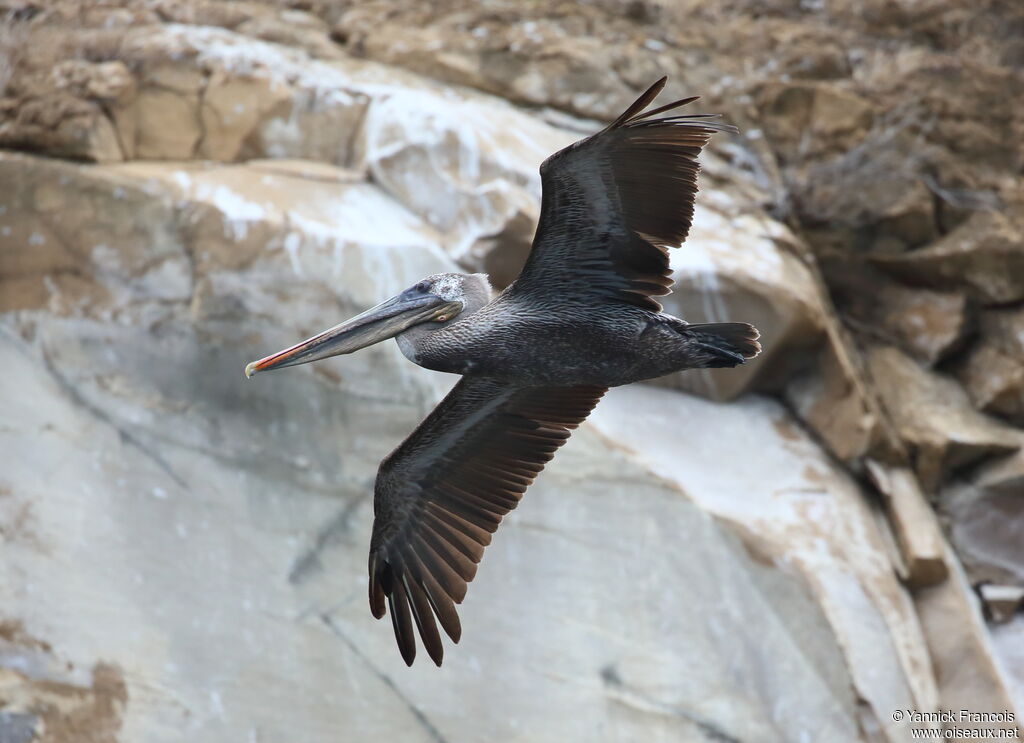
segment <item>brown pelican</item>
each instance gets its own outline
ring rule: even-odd
[[[714,132],[731,129],[707,115],[660,115],[697,99],[683,99],[644,113],[666,82],[662,77],[605,129],[550,156],[540,167],[543,192],[540,219],[528,260],[517,280],[494,298],[486,275],[445,273],[427,277],[402,293],[325,332],[247,366],[246,375],[349,353],[394,336],[406,358],[429,369],[464,375],[445,398],[402,444],[381,463],[375,483],[374,520],[369,557],[369,604],[376,619],[389,612],[402,657],[411,666],[416,652],[414,624],[431,659],[439,666],[444,655],[437,623],[457,643],[462,632],[455,606],[462,601],[493,533],[541,470],[609,388],[688,369],[735,366],[759,353],[758,330],[746,323],[689,324],[665,313],[654,297],[670,293],[669,248],[683,243],[693,215],[699,152]]]

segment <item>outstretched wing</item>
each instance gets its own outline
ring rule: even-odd
[[[662,308],[653,297],[668,294],[671,281],[667,248],[680,246],[688,232],[693,214],[699,153],[715,131],[736,131],[733,127],[714,121],[714,115],[657,116],[697,99],[688,98],[642,113],[666,84],[662,77],[607,128],[552,155],[541,165],[542,203],[540,218],[530,255],[512,290],[519,292],[558,292],[559,296],[580,295],[621,300],[656,311]]]
[[[369,597],[372,614],[379,619],[389,610],[402,657],[411,666],[416,654],[414,623],[431,659],[440,666],[443,652],[437,621],[455,643],[460,639],[461,629],[455,606],[462,601],[486,547],[504,515],[513,509],[538,473],[590,412],[606,390],[599,387],[516,387],[486,378],[464,377],[409,437],[381,464],[375,486],[375,518],[369,556]]]

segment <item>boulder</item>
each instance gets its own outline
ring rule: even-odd
[[[781,153],[784,163],[790,164],[799,159],[847,148],[863,136],[864,130],[870,126],[873,116],[873,107],[870,101],[832,82],[804,81],[768,83],[760,89],[757,103],[765,135],[769,138],[774,150]]]
[[[0,306],[4,311],[45,308],[55,315],[86,315],[110,318],[117,310],[138,301],[154,303],[186,299],[192,289],[188,255],[178,236],[170,201],[147,194],[144,182],[123,180],[108,168],[92,170],[59,161],[9,153],[0,153],[0,241],[6,248],[0,251]]]
[[[983,303],[996,304],[1021,301],[1024,297],[1024,252],[1020,249],[1024,240],[1024,233],[1016,221],[999,212],[981,210],[951,232],[935,242],[919,250],[896,255],[880,254],[872,257],[873,262],[881,268],[907,281],[943,289],[963,290]]]
[[[117,60],[95,63],[82,60],[67,60],[54,67],[52,73],[53,81],[58,89],[67,90],[77,96],[101,101],[110,104],[132,97],[135,91],[135,81],[130,71],[123,61]]]
[[[885,407],[901,438],[909,446],[916,471],[926,492],[933,494],[944,478],[959,468],[993,456],[1004,455],[1018,450],[1024,440],[1024,434],[974,411],[961,387],[950,378],[926,370],[896,348],[878,346],[871,349],[867,355],[868,369]]]
[[[1018,453],[984,465],[968,479],[950,484],[941,493],[940,505],[948,521],[950,538],[959,555],[972,582],[976,583],[991,582],[1024,586],[1024,544],[1020,538],[1019,525],[1024,517],[1024,454]]]
[[[345,166],[351,159],[351,144],[364,112],[366,96],[351,88],[346,66],[314,60],[305,51],[255,40],[221,28],[145,27],[130,33],[125,42],[126,55],[138,70],[140,92],[130,105],[114,111],[120,130],[139,132],[137,157],[148,159],[183,159],[198,155],[213,160],[228,161],[269,156],[285,158],[314,158]],[[158,119],[178,122],[173,126],[155,124]]]
[[[220,161],[268,157],[314,159],[368,171],[375,181],[442,233],[444,246],[453,257],[472,269],[491,266],[489,245],[512,249],[498,261],[498,268],[523,260],[530,242],[518,237],[536,217],[540,189],[538,167],[546,156],[578,138],[492,99],[446,91],[412,75],[384,75],[378,65],[350,60],[315,61],[302,51],[254,40],[220,29],[167,28],[141,29],[131,39],[129,49],[140,61],[140,95],[118,116],[124,128],[148,132],[134,151],[139,158],[188,158],[194,154]],[[146,117],[177,121],[175,126],[154,126]],[[170,79],[163,60],[177,60]]]
[[[1024,309],[995,309],[984,312],[980,319],[980,338],[973,346],[958,366],[957,374],[975,405],[981,410],[1005,418],[1018,424],[1024,424]]]
[[[864,260],[852,244],[835,243],[818,231],[808,239],[812,244],[817,243],[817,263],[837,312],[853,335],[868,344],[881,341],[897,346],[918,360],[931,367],[962,350],[974,328],[977,311],[974,303],[961,293],[949,291],[943,292],[908,286],[893,279]],[[826,247],[821,241],[831,241]]]
[[[995,493],[1004,493],[1008,494],[1024,492],[1024,452],[1018,452],[1012,455],[998,459],[979,469],[976,475],[976,482],[981,486]]]
[[[958,374],[975,406],[984,411],[1020,424],[1024,423],[1024,361],[1006,353],[996,345],[984,340],[971,350]]]
[[[857,139],[852,139],[848,129],[843,140],[842,129],[820,143],[811,151],[798,138],[790,146],[797,150],[791,157],[796,161],[790,170],[795,206],[803,222],[814,227],[827,225],[827,229],[851,238],[859,250],[849,251],[855,254],[866,247],[879,255],[899,255],[908,249],[928,244],[938,236],[935,195],[914,163],[908,162],[908,150],[920,149],[909,132],[895,137],[890,132],[853,126]]]
[[[393,89],[371,100],[356,145],[356,162],[367,169],[374,180],[440,232],[449,255],[474,270],[496,265],[500,268],[499,285],[514,279],[527,255],[535,221],[539,213],[540,186],[539,165],[548,155],[578,139],[579,135],[554,128],[507,105],[492,100],[412,87]],[[513,250],[496,258],[487,255],[497,248]]]
[[[817,352],[815,362],[788,379],[784,391],[785,398],[801,421],[817,434],[837,459],[850,465],[857,465],[862,458],[869,455],[883,462],[900,463],[906,459],[906,454],[863,368],[863,363],[852,342],[836,317],[830,313],[825,315],[827,340]]]
[[[255,136],[258,128],[275,108],[290,105],[294,93],[283,82],[269,77],[252,75],[242,76],[218,68],[207,78],[202,94],[198,122],[202,129],[201,154],[208,159],[225,162],[231,162],[239,159],[247,140]]]
[[[303,49],[315,59],[337,59],[343,57],[345,53],[331,40],[329,23],[311,13],[292,7],[256,6],[258,12],[237,25],[230,27],[235,31],[244,35],[286,46]]]
[[[891,282],[881,282],[874,292],[866,292],[859,297],[857,317],[862,332],[867,336],[882,337],[895,344],[917,359],[931,366],[958,350],[971,327],[971,315],[968,301],[963,294],[910,288]]]
[[[48,151],[57,156],[100,162],[116,162],[124,158],[117,131],[99,104],[59,93],[51,97],[26,99],[22,101],[0,100],[0,147]]]
[[[949,569],[945,563],[946,548],[937,517],[924,495],[913,472],[908,467],[894,467],[868,458],[866,462],[866,470],[872,482],[885,499],[888,521],[894,533],[900,558],[897,566],[902,579],[909,585],[916,587],[938,584],[948,577]]]
[[[200,114],[200,97],[206,83],[202,70],[158,57],[141,71],[137,94],[126,105],[115,108],[114,117],[131,157],[141,159],[188,159],[196,154],[203,134],[201,128],[203,123]]]
[[[986,615],[996,622],[1002,624],[1010,622],[1024,603],[1024,586],[1012,586],[987,583],[979,585],[978,592],[984,606]]]
[[[195,157],[227,161],[267,156],[315,158],[341,165],[349,163],[353,138],[363,114],[368,96],[351,84],[355,78],[371,85],[380,80],[379,68],[323,53],[331,62],[315,59],[301,46],[294,48],[258,40],[225,28],[143,23],[118,31],[116,38],[104,33],[84,31],[71,39],[43,35],[44,25],[31,42],[72,45],[77,57],[95,58],[118,57],[113,61],[96,63],[77,58],[60,62],[43,79],[25,74],[16,78],[26,94],[0,102],[10,112],[0,120],[0,144],[101,162],[129,159],[189,159]],[[227,25],[235,24],[259,36],[270,35],[263,19],[217,18]],[[209,8],[193,2],[191,21],[209,20]]]

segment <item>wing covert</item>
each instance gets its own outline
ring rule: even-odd
[[[371,611],[378,618],[389,612],[402,656],[410,666],[416,653],[416,630],[432,660],[439,666],[444,655],[437,623],[457,643],[462,632],[455,606],[461,603],[483,553],[503,516],[516,506],[524,492],[570,434],[584,420],[606,390],[599,387],[515,387],[487,378],[464,377],[409,437],[381,464],[375,487],[375,518],[369,556],[369,596]]]

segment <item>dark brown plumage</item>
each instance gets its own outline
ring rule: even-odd
[[[438,273],[346,323],[248,366],[246,375],[348,352],[394,336],[404,354],[420,366],[464,375],[444,400],[381,465],[375,484],[374,521],[369,560],[369,602],[375,618],[389,612],[402,657],[410,665],[415,658],[417,633],[431,659],[440,666],[444,654],[440,629],[457,643],[462,633],[457,611],[493,533],[553,455],[591,411],[608,388],[691,368],[734,366],[759,353],[758,331],[746,323],[690,324],[663,313],[655,297],[669,293],[672,282],[667,249],[684,241],[692,221],[699,153],[714,132],[732,129],[703,115],[656,117],[696,99],[690,97],[644,113],[666,82],[663,77],[605,129],[549,157],[541,166],[543,196],[540,220],[530,256],[518,280],[492,300],[486,276]]]
[[[482,555],[502,517],[514,508],[537,474],[594,407],[606,389],[593,387],[558,388],[554,387],[517,388],[486,378],[465,376],[401,446],[382,463],[376,482],[375,519],[369,559],[371,612],[380,619],[388,605],[403,658],[410,664],[415,655],[411,613],[430,657],[440,665],[443,652],[433,614],[454,642],[462,633],[454,606],[462,601]]]
[[[543,192],[541,218],[528,261],[515,284],[542,291],[567,282],[608,298],[619,299],[656,312],[662,308],[652,297],[668,294],[672,283],[667,248],[680,245],[686,238],[693,215],[699,152],[715,131],[734,130],[704,115],[676,116],[654,119],[650,117],[697,100],[691,96],[645,114],[639,113],[660,93],[666,78],[660,79],[606,129],[550,156],[541,166]]]

